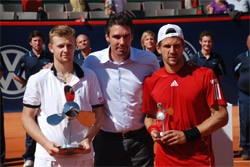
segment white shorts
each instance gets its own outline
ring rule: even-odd
[[[89,159],[84,161],[65,161],[61,162],[55,161],[44,160],[36,158],[35,157],[34,166],[35,167],[93,167],[93,159]]]

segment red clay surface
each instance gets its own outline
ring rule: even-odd
[[[5,113],[4,115],[5,119],[4,121],[6,145],[6,161],[5,165],[7,166],[11,166],[22,167],[23,163],[22,154],[24,153],[25,149],[25,132],[21,124],[21,113]],[[233,150],[232,150],[234,154],[234,167],[250,167],[250,161],[248,160],[242,160],[237,153],[240,149],[238,145],[239,145],[239,121],[238,110],[238,106],[233,106]]]

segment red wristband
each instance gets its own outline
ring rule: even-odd
[[[150,125],[147,130],[148,130],[148,131],[151,136],[151,132],[154,130],[157,130],[159,132],[160,131],[157,125]]]

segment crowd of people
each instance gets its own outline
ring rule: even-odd
[[[206,6],[206,10],[208,10],[208,13],[211,14],[217,14],[230,13],[232,11],[236,11],[245,13],[250,11],[250,1],[248,0],[212,0],[209,5]]]
[[[221,56],[212,49],[214,38],[213,33],[208,31],[201,32],[199,40],[202,49],[188,61],[184,61],[183,54],[185,46],[184,33],[178,25],[168,24],[161,27],[156,36],[154,32],[147,30],[141,35],[141,43],[142,49],[138,49],[131,46],[134,34],[132,18],[123,12],[110,15],[105,28],[105,38],[110,46],[99,51],[92,52],[90,40],[86,34],[80,34],[76,37],[76,32],[72,27],[65,25],[54,26],[49,33],[49,50],[53,55],[48,54],[42,47],[45,41],[43,35],[38,31],[30,32],[29,43],[32,49],[20,59],[15,71],[14,79],[27,87],[23,99],[22,123],[27,133],[26,138],[26,151],[23,156],[25,167],[33,166],[38,167],[51,166],[215,166],[214,155],[212,149],[211,134],[228,123],[227,104],[222,91],[220,83],[226,73],[224,62]],[[249,159],[249,120],[250,116],[249,109],[249,71],[250,35],[247,39],[248,51],[241,54],[235,60],[233,74],[239,86],[240,130],[240,145],[242,149],[239,153],[244,160]],[[67,101],[64,90],[67,85],[71,86],[75,92],[73,101],[79,105],[81,110],[95,113],[96,121],[93,126],[87,127],[79,123],[77,119],[72,120],[71,143],[77,144],[84,150],[82,154],[60,155],[60,146],[67,145],[67,136],[68,120],[64,119],[59,125],[53,126],[46,121],[49,115],[62,113],[64,105]],[[1,166],[4,162],[5,152],[2,146],[5,141],[1,139]],[[4,62],[0,61],[0,71],[4,70]],[[1,107],[1,122],[3,124],[3,111]],[[5,134],[1,128],[1,137]],[[156,151],[153,149],[156,142]],[[171,113],[165,112],[171,109]]]
[[[246,13],[250,11],[250,0],[206,0],[211,2],[206,6],[202,6],[201,3],[200,5],[198,0],[194,1],[190,0],[181,0],[182,2],[182,8],[187,9],[189,9],[195,7],[199,7],[201,6],[207,11],[204,13],[213,14],[220,14],[227,13],[231,16],[237,15],[235,13],[235,12]],[[116,13],[120,13],[124,11],[124,5],[129,2],[126,1],[128,0],[104,0],[104,5],[105,13],[106,15],[110,15]],[[23,0],[22,2],[24,11],[38,11],[38,12],[40,16],[41,11],[42,11],[44,16],[44,11],[40,9],[42,8],[42,0]],[[69,1],[72,7],[72,12],[77,12],[90,11],[89,5],[88,4],[88,0],[71,0]],[[233,12],[235,14],[232,14],[232,10]],[[102,3],[102,1],[99,2]]]

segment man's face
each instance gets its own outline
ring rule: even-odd
[[[33,37],[29,43],[33,50],[34,50],[38,52],[42,51],[42,49],[44,42],[42,38],[38,36],[34,37]]]
[[[177,67],[182,66],[182,62],[184,61],[182,56],[183,50],[184,52],[185,45],[182,40],[181,38],[177,37],[169,37],[167,38],[166,38],[161,41],[161,46],[157,45],[157,50],[160,55],[161,53],[164,63],[164,65],[172,68],[173,67]]]
[[[68,35],[66,36],[61,36],[63,37],[58,36],[54,36],[51,43],[49,44],[49,48],[51,52],[54,56],[54,60],[55,62],[57,61],[61,63],[72,61],[73,61],[74,52],[76,47],[75,40],[73,36],[72,35]]]
[[[211,36],[204,36],[203,35],[202,40],[199,41],[200,44],[203,50],[210,51],[212,48],[213,43],[212,38]]]
[[[77,47],[81,50],[83,50],[87,48],[90,48],[90,42],[87,36],[83,35],[79,35],[81,36],[78,36],[76,40],[77,43]]]
[[[250,34],[247,39],[247,43],[246,41],[248,49],[250,52]]]
[[[114,26],[110,27],[110,32],[109,36],[108,34],[105,35],[107,42],[109,42],[111,49],[111,57],[114,56],[118,56],[129,57],[130,52],[130,48],[132,40],[133,40],[133,35],[129,26],[113,25]]]
[[[143,45],[144,45],[146,50],[151,50],[151,49],[156,47],[156,39],[150,34],[145,37]]]

